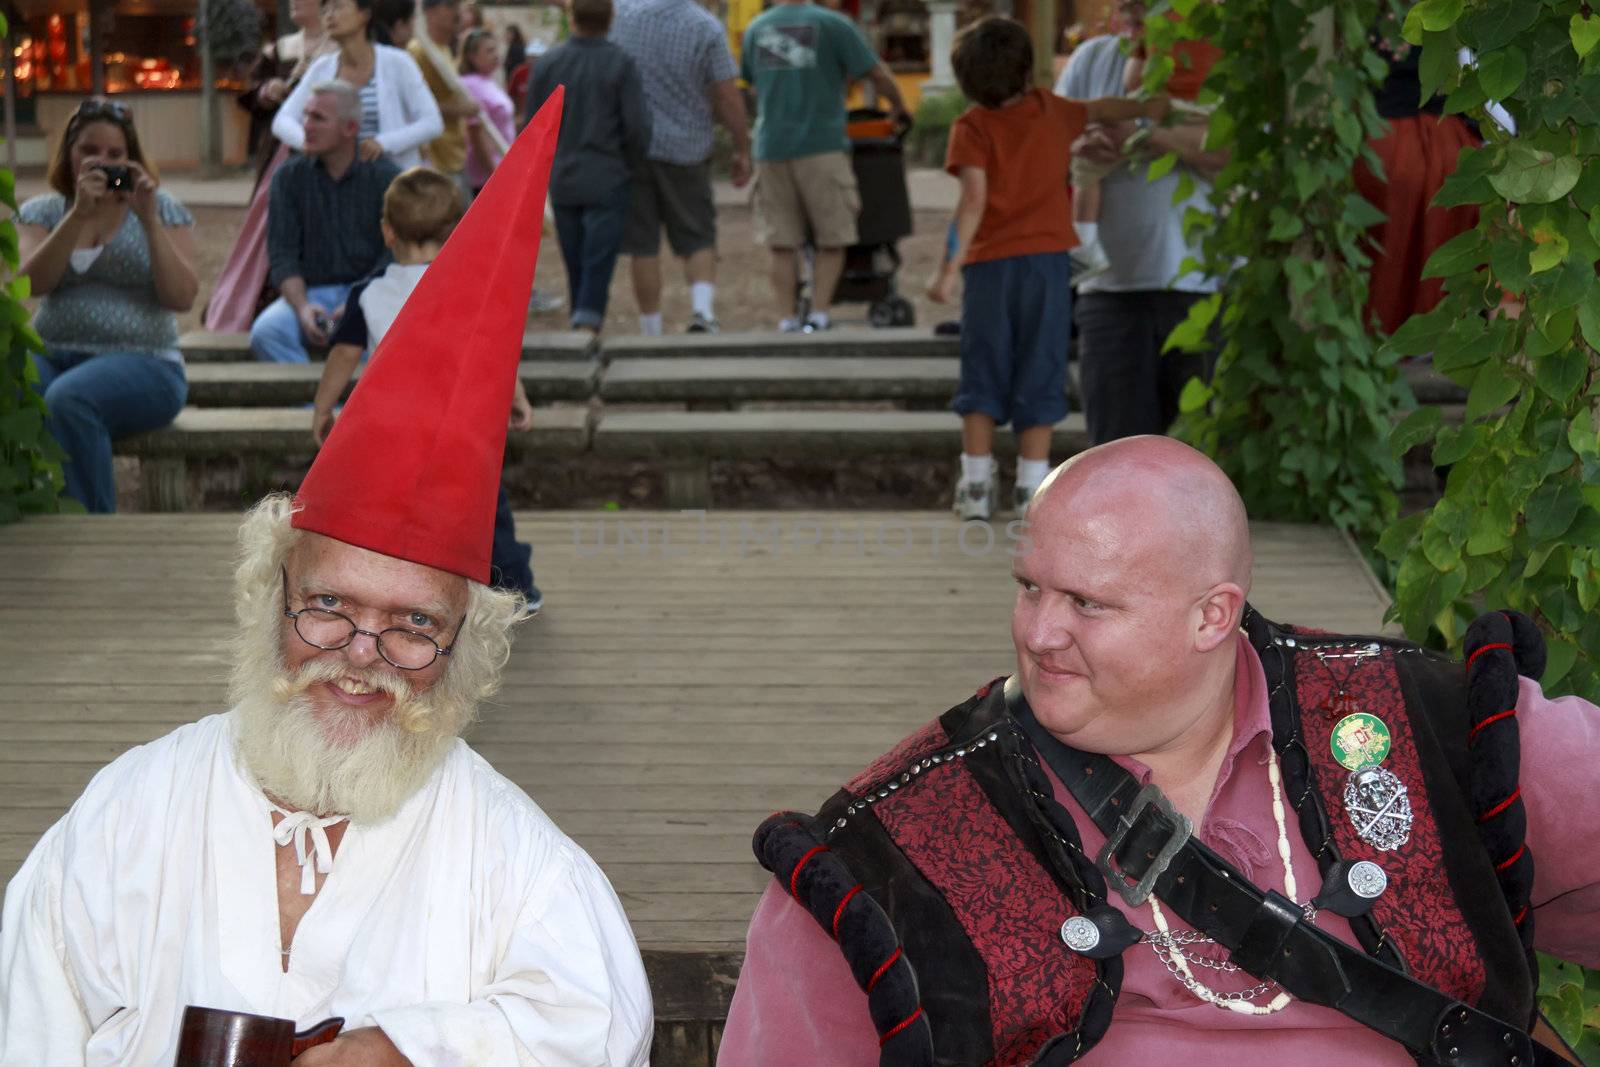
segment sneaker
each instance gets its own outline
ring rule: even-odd
[[[1101,242],[1097,241],[1081,244],[1069,252],[1072,268],[1071,285],[1076,285],[1102,274],[1111,268]]]
[[[967,481],[958,479],[954,494],[953,509],[961,520],[988,520],[992,515],[999,492],[998,473],[993,473],[986,481]]]
[[[687,328],[687,333],[716,334],[720,332],[720,326],[716,319],[708,317],[696,312],[692,316]]]
[[[1026,518],[1035,491],[1020,485],[1015,485],[1013,489],[1013,509],[1016,519],[1021,520]]]
[[[566,300],[558,295],[546,292],[538,288],[534,288],[531,292],[529,302],[529,311],[533,313],[548,313],[560,310],[565,307]]]
[[[789,333],[802,332],[802,324],[797,320],[793,318],[782,318],[779,323],[777,329],[781,333]]]
[[[806,321],[800,329],[805,333],[813,333],[831,330],[831,318],[823,319],[813,314],[807,316]]]

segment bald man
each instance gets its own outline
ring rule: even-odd
[[[771,1067],[1185,1062],[1246,1067],[1289,1064],[1540,1063],[1560,1041],[1545,1028],[1534,1042],[1532,946],[1590,966],[1600,965],[1600,858],[1588,846],[1600,817],[1600,711],[1580,699],[1546,699],[1535,680],[1544,659],[1537,632],[1524,618],[1497,613],[1473,625],[1468,668],[1398,640],[1320,634],[1267,621],[1247,606],[1252,556],[1244,506],[1230,482],[1206,457],[1168,438],[1137,437],[1094,448],[1051,473],[1030,511],[1029,550],[1014,559],[1016,669],[910,736],[852,780],[813,817],[781,812],[757,831],[756,855],[775,876],[751,921],[746,958],[720,1049],[719,1064]]]

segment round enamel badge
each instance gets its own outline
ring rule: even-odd
[[[1364,713],[1346,715],[1334,726],[1331,737],[1332,752],[1339,763],[1347,769],[1353,771],[1366,766],[1377,766],[1388,756],[1391,746],[1391,734],[1386,724],[1375,716]]]

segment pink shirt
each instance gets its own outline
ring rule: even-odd
[[[856,985],[837,945],[801,906],[771,883],[758,905],[749,929],[747,953],[720,1047],[719,1064],[728,1067],[877,1067],[880,1051],[863,992]],[[1600,851],[1591,846],[1600,819],[1600,710],[1576,697],[1547,700],[1536,682],[1523,678],[1519,698],[1522,788],[1536,873],[1533,894],[1537,948],[1588,966],[1600,966]],[[1088,1065],[1151,1062],[1226,1063],[1233,1067],[1278,1067],[1286,1063],[1352,1063],[1372,1067],[1415,1067],[1405,1048],[1331,1009],[1295,1002],[1273,1016],[1245,1016],[1200,1002],[1171,976],[1149,945],[1127,949],[1122,990],[1106,1037],[1080,1061]],[[1262,888],[1285,890],[1266,766],[1271,736],[1264,672],[1248,641],[1238,641],[1235,732],[1198,835]],[[1301,900],[1319,891],[1321,877],[1291,815],[1288,833]],[[1092,856],[1105,839],[1051,775],[1056,797],[1073,813],[1086,851]],[[1205,970],[1200,978],[1219,992],[1247,989],[1255,979]],[[1315,920],[1322,929],[1356,945],[1347,920],[1323,911]],[[1155,929],[1149,905],[1133,909],[1112,898],[1139,930]],[[1149,769],[1131,758],[1117,761],[1146,783]],[[1173,930],[1191,928],[1164,908]]]
[[[514,108],[509,96],[491,77],[478,74],[465,74],[460,77],[463,84],[481,108],[481,116],[467,120],[468,127],[487,120],[500,134],[507,146],[515,139]],[[466,157],[464,175],[471,188],[475,190],[482,188],[499,159],[481,160],[469,135],[466,144]]]

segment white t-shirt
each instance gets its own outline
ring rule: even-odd
[[[1183,238],[1182,219],[1189,206],[1211,213],[1209,181],[1182,164],[1155,182],[1148,181],[1146,160],[1114,169],[1101,183],[1101,207],[1098,232],[1111,268],[1081,284],[1079,293],[1169,290],[1208,293],[1218,289],[1217,279],[1192,273],[1177,277],[1185,257],[1199,257],[1198,244],[1189,244]],[[1072,100],[1124,95],[1125,60],[1120,37],[1109,35],[1086,40],[1073,52],[1053,91]],[[1183,203],[1173,204],[1180,173],[1187,173],[1194,182],[1195,192]]]

